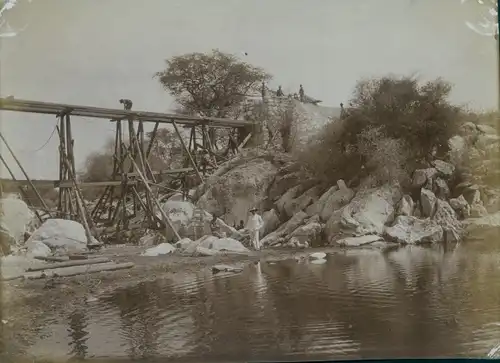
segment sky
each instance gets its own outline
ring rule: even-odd
[[[15,37],[0,39],[0,95],[23,99],[115,108],[122,108],[118,101],[121,97],[131,99],[135,110],[166,112],[174,106],[173,100],[153,77],[154,73],[164,69],[166,58],[190,52],[204,52],[216,48],[236,55],[257,66],[261,66],[274,76],[271,87],[282,85],[284,90],[296,92],[301,83],[307,94],[323,101],[325,105],[336,106],[348,100],[357,81],[363,78],[389,75],[419,75],[423,80],[441,77],[454,85],[451,101],[479,110],[497,108],[497,47],[494,39],[476,34],[465,25],[465,21],[477,21],[486,10],[472,1],[462,5],[459,0],[165,0],[33,0],[29,3],[25,0],[5,15],[12,27],[26,28]],[[51,116],[0,111],[1,130],[31,178],[56,179],[58,174],[57,137],[53,137],[46,143],[54,129],[56,120]],[[89,154],[99,150],[114,133],[108,121],[74,117],[72,122],[77,167],[82,168]],[[22,175],[11,158],[6,158],[18,178]],[[8,152],[2,145],[2,156]]]

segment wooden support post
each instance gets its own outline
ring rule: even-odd
[[[75,198],[77,207],[82,223],[83,227],[84,227],[87,240],[87,244],[90,245],[92,241],[92,237],[91,233],[87,219],[86,212],[84,207],[83,200],[80,199],[80,195],[78,187],[76,180],[75,175],[73,175],[71,171],[72,167],[67,157],[64,161],[65,161],[66,166],[70,172],[70,178],[72,182],[75,193]]]
[[[168,224],[173,231],[177,239],[180,240],[181,238],[174,226],[172,222],[168,216],[161,207],[161,206],[156,198],[152,198],[162,217]],[[141,172],[140,169],[135,162],[129,155],[130,159],[140,178],[144,184],[144,186],[149,193],[152,194],[152,191],[149,186],[147,181]]]
[[[146,153],[146,157],[149,158],[150,154],[156,138],[157,132],[159,126],[159,122],[156,122],[150,138],[150,139]]]
[[[177,134],[180,140],[181,144],[183,148],[186,152],[197,175],[202,183],[204,182],[203,178],[190,152],[187,148],[180,132],[177,125],[173,119],[172,123]]]
[[[16,156],[12,149],[10,147],[2,133],[0,131],[0,137],[4,143],[10,153],[20,169],[36,195],[44,210],[49,211],[49,209],[43,199],[34,185],[31,181],[28,175],[19,160]],[[51,217],[53,216],[48,212]]]

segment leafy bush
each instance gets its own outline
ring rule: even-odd
[[[420,85],[416,79],[410,77],[396,78],[391,76],[378,79],[360,81],[356,86],[347,116],[341,119],[334,120],[322,130],[303,154],[302,157],[317,175],[332,182],[340,178],[354,183],[370,175],[377,185],[392,180],[406,181],[409,171],[426,165],[432,157],[446,157],[449,138],[457,133],[461,112],[460,108],[452,105],[447,101],[451,88],[449,84],[439,79]]]

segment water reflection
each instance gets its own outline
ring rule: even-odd
[[[116,356],[136,358],[167,356],[172,359],[239,360],[324,358],[442,356],[484,356],[500,341],[500,292],[499,253],[495,246],[480,246],[463,244],[446,248],[430,248],[409,247],[385,253],[366,250],[347,251],[329,255],[325,264],[315,264],[307,260],[249,264],[242,273],[212,275],[208,269],[199,273],[145,283],[101,297],[98,302],[80,307],[64,319],[59,319],[45,328],[49,331],[62,323],[67,325],[67,340],[56,339],[57,334],[31,345],[30,350],[36,351],[37,345],[66,347],[66,354],[79,357],[98,356]],[[88,339],[106,330],[106,339]],[[47,320],[55,315],[47,311]]]

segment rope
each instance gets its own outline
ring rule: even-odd
[[[38,148],[34,150],[24,150],[21,152],[28,153],[35,153],[41,150],[47,146],[51,140],[54,135],[56,130],[57,130],[58,123],[57,121],[49,137],[43,145]]]

